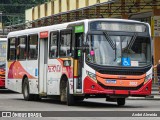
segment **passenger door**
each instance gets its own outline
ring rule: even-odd
[[[38,71],[39,75],[38,78],[39,76],[38,82],[39,80],[38,84],[39,82],[39,94],[43,96],[46,96],[47,94],[47,79],[48,63],[48,31],[43,31],[45,32],[40,32],[39,48],[39,57],[38,61],[39,59],[38,64],[39,65],[38,69],[39,67]]]
[[[59,35],[59,31],[53,31],[50,33],[49,46],[49,54],[48,65],[47,80],[47,94],[50,95],[58,95],[59,93],[59,80],[61,76],[61,71],[60,73],[61,67],[61,65],[58,59],[58,43]]]
[[[79,26],[75,26],[74,29],[75,34],[74,37],[74,45],[75,43],[74,48],[75,46],[74,59],[75,59],[74,62],[74,92],[77,93],[82,93],[83,87],[82,83],[83,75],[82,68],[83,70],[84,58],[83,49],[85,49],[83,45],[84,37],[84,26],[82,25],[77,25]]]

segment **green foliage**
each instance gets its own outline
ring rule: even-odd
[[[1,10],[3,14],[6,14],[3,17],[3,21],[4,25],[11,25],[21,23],[26,21],[24,21],[25,19],[25,10],[30,8],[34,6],[38,6],[36,5],[41,4],[48,1],[49,0],[0,0],[0,12]],[[24,5],[25,3],[25,7]]]

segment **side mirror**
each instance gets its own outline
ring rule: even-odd
[[[71,66],[71,60],[64,60],[63,65],[64,67],[68,67]]]

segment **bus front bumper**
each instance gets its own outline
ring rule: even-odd
[[[118,95],[133,96],[147,96],[151,94],[152,80],[147,81],[142,87],[137,90],[119,90],[105,89],[103,88],[90,78],[87,76],[84,81],[84,94],[99,94],[114,95]]]

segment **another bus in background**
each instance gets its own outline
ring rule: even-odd
[[[0,38],[0,88],[4,88],[5,86],[5,75],[6,61],[6,44],[7,38]]]

